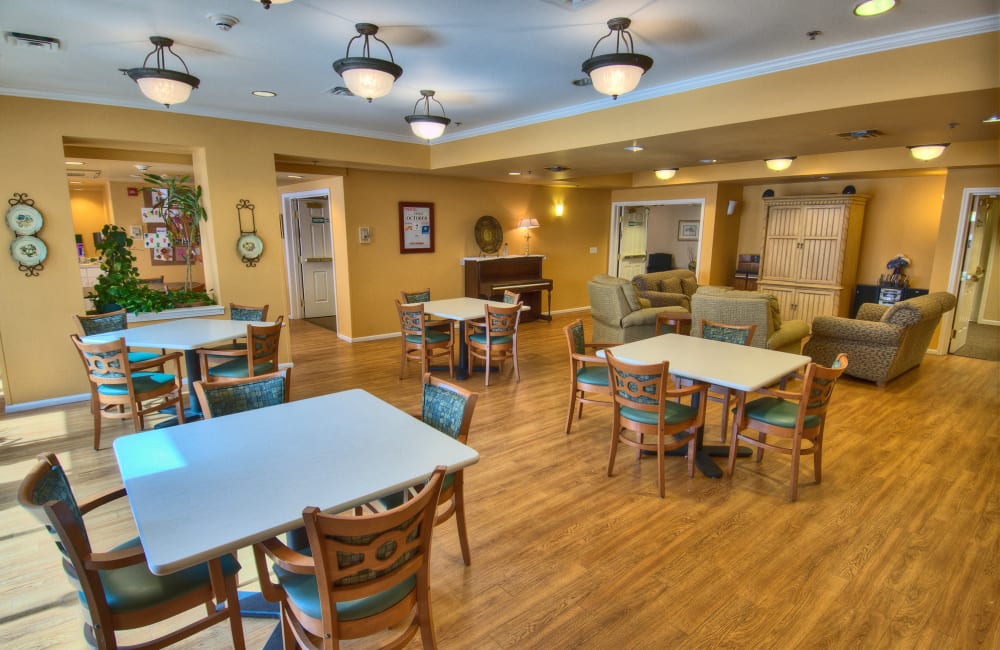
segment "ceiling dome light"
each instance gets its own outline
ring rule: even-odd
[[[940,144],[916,145],[908,147],[913,158],[926,162],[937,158],[942,155],[950,143],[944,143]]]
[[[664,168],[662,169],[658,169],[654,171],[656,178],[662,180],[668,180],[674,177],[678,170],[677,168]]]
[[[385,42],[375,36],[379,28],[375,24],[359,23],[355,25],[358,34],[349,41],[345,58],[339,59],[332,64],[335,71],[342,76],[349,90],[355,95],[366,98],[370,104],[373,99],[387,95],[391,91],[394,82],[403,74],[402,68],[394,62],[391,50]],[[390,61],[370,57],[369,37],[381,43],[389,53]],[[351,44],[360,37],[364,38],[361,56],[350,57]]]
[[[793,157],[784,157],[768,159],[764,161],[768,169],[777,172],[783,171],[789,168],[796,157],[792,156]]]
[[[200,80],[190,74],[185,62],[171,48],[174,42],[171,38],[152,35],[149,39],[155,46],[153,51],[147,54],[142,67],[121,70],[129,77],[137,83],[142,93],[151,100],[163,104],[168,108],[172,105],[182,103],[188,100],[192,90],[199,86]],[[165,68],[165,50],[176,57],[184,68],[184,73]],[[150,58],[155,55],[155,68],[146,67]]]
[[[869,17],[879,15],[887,12],[896,6],[896,0],[864,0],[856,5],[853,12],[856,16],[863,17]]]
[[[271,4],[284,4],[292,2],[292,0],[254,0],[263,5],[264,9],[270,9]]]
[[[597,41],[589,58],[582,64],[582,71],[589,76],[596,91],[612,96],[614,100],[620,95],[630,92],[636,88],[642,75],[652,67],[653,61],[650,57],[634,53],[633,40],[628,28],[631,22],[628,18],[619,17],[608,20],[609,33]],[[615,54],[594,55],[600,42],[617,32]],[[627,47],[627,52],[620,52],[623,42]]]
[[[442,104],[434,98],[435,90],[420,90],[422,98],[417,100],[413,110],[414,114],[408,115],[403,118],[409,124],[414,134],[428,141],[440,137],[451,120],[444,115],[445,111]],[[429,104],[432,100],[440,106],[442,111],[442,116],[431,115]],[[420,102],[424,102],[424,113],[417,113]]]

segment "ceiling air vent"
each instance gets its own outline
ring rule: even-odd
[[[98,179],[101,175],[101,171],[99,170],[73,169],[75,170],[67,170],[67,177],[73,178]]]
[[[51,51],[56,51],[61,49],[61,44],[59,40],[51,37],[15,32],[5,32],[5,39],[9,44],[19,47],[31,47]]]
[[[864,140],[877,138],[885,134],[877,129],[865,129],[863,130],[857,130],[835,134],[839,137],[846,140]]]
[[[348,88],[341,86],[335,86],[328,90],[329,94],[341,96],[355,96]]]
[[[570,168],[565,166],[557,165],[554,165],[544,168],[551,172],[561,172],[569,170]]]

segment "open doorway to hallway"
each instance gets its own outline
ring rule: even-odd
[[[333,236],[331,220],[330,196],[328,191],[308,191],[283,194],[286,256],[291,313],[289,317],[307,319],[314,324],[336,331],[337,312]]]
[[[951,285],[958,299],[954,312],[948,353],[1000,362],[1000,265],[995,263],[1000,251],[1000,192],[993,188],[983,190],[966,190],[963,200],[963,211],[956,248]]]

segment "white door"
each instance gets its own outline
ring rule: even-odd
[[[618,277],[630,280],[636,275],[644,273],[646,266],[646,251],[647,227],[649,208],[640,206],[630,206],[621,210],[619,217],[619,236]]]
[[[326,198],[295,199],[296,224],[299,246],[299,262],[304,318],[312,318],[336,315],[336,309],[332,244],[332,234],[328,202]]]
[[[968,333],[969,324],[978,309],[989,252],[989,244],[987,236],[990,229],[988,220],[990,197],[981,195],[973,197],[966,222],[965,250],[959,287],[958,298],[953,326],[953,332],[949,347],[949,352],[954,352],[965,345]]]

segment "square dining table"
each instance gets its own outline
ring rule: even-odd
[[[616,358],[633,364],[655,364],[669,361],[669,373],[676,376],[734,389],[738,401],[745,399],[746,394],[774,384],[810,362],[811,358],[807,356],[671,333],[625,344],[610,348]],[[729,445],[703,445],[704,428],[698,431],[696,463],[701,473],[713,478],[719,478],[724,474],[710,456],[728,456]],[[604,357],[603,349],[596,354]]]
[[[461,297],[448,299],[432,300],[421,303],[409,303],[413,304],[423,304],[425,314],[458,321],[460,325],[459,365],[456,374],[456,379],[467,379],[469,375],[467,352],[465,338],[466,320],[485,319],[485,305],[504,307],[511,307],[507,303],[468,297]],[[522,311],[527,308],[522,307]]]
[[[343,512],[382,496],[423,482],[439,464],[453,471],[478,462],[478,452],[362,389],[355,389],[171,427],[122,436],[114,441],[113,447],[150,570],[160,576],[203,562],[302,526],[302,509],[314,505],[326,512]]]
[[[197,349],[245,337],[248,324],[261,325],[268,325],[273,323],[220,319],[198,318],[186,318],[119,330],[83,337],[84,343],[106,343],[123,337],[128,347],[158,348],[184,351],[185,369],[188,380],[189,408],[185,410],[185,419],[196,420],[202,417],[200,406],[191,389],[191,383],[201,378],[201,370]]]

